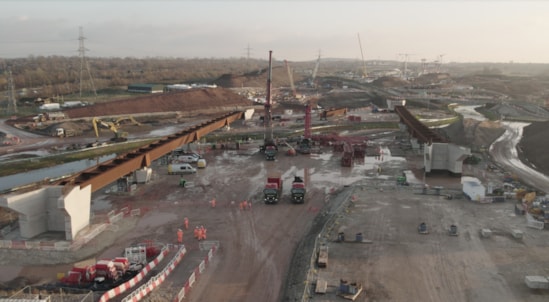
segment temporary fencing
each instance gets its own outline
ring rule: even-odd
[[[206,268],[209,263],[213,257],[214,253],[218,248],[217,244],[213,244],[209,250],[207,255],[195,269],[182,288],[174,299],[174,302],[179,302],[183,300],[190,292],[193,285],[197,280],[198,278]]]
[[[167,266],[163,269],[161,273],[152,278],[145,284],[141,286],[123,299],[122,302],[135,302],[139,301],[155,289],[160,286],[175,268],[180,262],[183,257],[186,253],[185,245],[182,245],[177,253]]]

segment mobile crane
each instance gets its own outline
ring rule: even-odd
[[[260,151],[264,153],[266,160],[275,160],[275,157],[278,151],[278,148],[274,140],[273,135],[272,121],[271,102],[271,92],[272,70],[272,51],[269,51],[269,63],[267,83],[266,96],[266,102],[264,106],[265,111],[264,120],[265,131],[264,144],[260,147]]]

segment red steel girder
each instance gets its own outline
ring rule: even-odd
[[[178,147],[197,140],[211,132],[226,126],[239,119],[243,119],[244,115],[244,111],[237,111],[228,113],[196,126],[189,127],[179,132],[162,138],[156,141],[103,163],[80,172],[68,178],[61,180],[53,185],[79,186],[84,187],[91,184],[92,193],[104,187],[122,177],[139,169],[150,166],[153,161],[167,154]]]
[[[395,106],[395,112],[399,115],[401,122],[407,125],[408,131],[413,137],[417,138],[420,142],[425,143],[442,142],[447,142],[447,140],[434,132],[418,120],[403,106]]]

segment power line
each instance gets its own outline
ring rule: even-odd
[[[85,48],[84,43],[85,38],[83,35],[83,27],[79,27],[79,47],[78,49],[80,57],[80,97],[82,97],[82,75],[84,67],[85,67],[91,83],[92,89],[96,98],[97,98],[97,95],[93,80],[93,78],[90,71],[88,62],[85,57],[85,53],[88,49]]]
[[[3,40],[3,43],[8,43],[12,44],[19,43],[42,43],[61,42],[73,42],[79,39],[63,39],[61,40],[13,40],[9,41]]]
[[[7,70],[8,84],[8,104],[7,113],[9,114],[13,114],[17,113],[17,102],[15,96],[15,88],[12,74],[11,69],[9,66]]]

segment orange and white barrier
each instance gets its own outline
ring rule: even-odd
[[[143,280],[145,276],[155,268],[158,264],[169,252],[169,249],[166,245],[161,251],[159,255],[153,261],[148,263],[135,277],[117,287],[110,290],[104,293],[99,300],[99,302],[105,302],[129,290],[135,286],[141,281]]]
[[[123,299],[122,302],[135,302],[139,301],[155,289],[160,286],[175,268],[179,264],[186,252],[185,246],[183,244],[177,253],[168,265],[164,268],[162,272],[154,277],[145,284],[141,286]]]
[[[202,273],[206,268],[209,263],[213,257],[214,254],[217,249],[216,245],[212,245],[211,249],[208,251],[208,255],[205,258],[194,271],[188,279],[182,288],[174,299],[174,302],[181,302],[190,292],[192,287]]]

